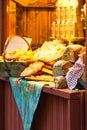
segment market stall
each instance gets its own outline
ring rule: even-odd
[[[85,111],[86,79],[86,39],[85,34],[86,30],[85,19],[85,14],[84,7],[85,1],[77,0],[64,1],[56,0],[51,1],[45,0],[44,2],[36,0],[37,1],[11,0],[5,1],[0,3],[6,5],[3,10],[1,5],[1,8],[5,15],[2,21],[6,20],[7,24],[3,23],[4,34],[5,34],[3,38],[4,44],[1,44],[0,69],[0,83],[2,94],[0,92],[2,105],[1,109],[2,121],[0,128],[6,130],[25,130],[29,129],[34,130],[44,130],[42,129],[51,130],[85,130],[86,128],[85,122],[86,122]],[[37,105],[34,103],[38,99]],[[31,112],[34,110],[34,113]],[[32,109],[29,108],[36,108]]]

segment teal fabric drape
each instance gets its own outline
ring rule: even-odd
[[[10,77],[12,78],[9,78],[11,86],[15,100],[18,107],[18,109],[20,113],[22,120],[24,128],[24,130],[30,130],[31,126],[35,111],[37,107],[40,97],[43,85],[41,82],[40,84],[32,81],[28,81],[21,79]]]

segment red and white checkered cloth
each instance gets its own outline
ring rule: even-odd
[[[73,67],[70,68],[66,75],[66,81],[69,88],[70,89],[72,90],[73,89],[76,87],[78,80],[82,75],[84,70],[84,66],[86,65],[84,65],[82,56],[80,56],[73,66]]]

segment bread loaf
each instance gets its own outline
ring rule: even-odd
[[[71,44],[73,45],[68,45],[65,50],[63,54],[62,59],[68,61],[73,62],[77,61],[78,57],[78,56],[80,53],[80,52],[84,47],[84,46],[77,44]]]
[[[25,68],[23,72],[22,72],[20,76],[30,76],[38,72],[43,68],[41,67],[45,64],[42,62],[38,61],[33,63],[32,63],[27,67]]]
[[[66,47],[66,48],[63,54],[62,59],[63,60],[73,62],[75,62],[75,57],[73,49],[70,47]]]
[[[55,77],[58,76],[62,76],[66,75],[67,71],[68,73],[69,68],[73,66],[73,64],[71,62],[63,60],[60,60],[56,62],[53,66],[52,71],[53,69],[53,74]]]
[[[57,76],[57,78],[56,76],[54,80],[55,86],[55,88],[59,89],[67,87],[67,85],[66,80],[64,76]]]

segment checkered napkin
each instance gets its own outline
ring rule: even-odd
[[[84,66],[86,65],[84,65],[82,56],[80,56],[73,66],[73,67],[70,68],[66,75],[66,81],[69,88],[70,89],[72,90],[73,89],[76,87],[78,80],[82,75],[84,70]]]

